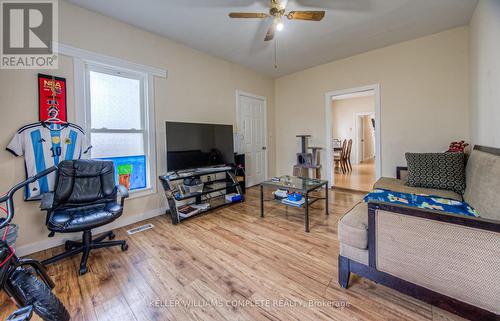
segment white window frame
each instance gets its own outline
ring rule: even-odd
[[[146,159],[146,187],[130,191],[131,194],[137,194],[151,189],[154,179],[151,174],[151,163],[152,155],[151,150],[149,132],[151,132],[150,126],[148,120],[150,117],[149,113],[147,91],[148,93],[148,87],[147,74],[136,72],[131,72],[123,70],[119,68],[99,65],[92,63],[85,63],[85,78],[86,84],[84,93],[86,97],[86,110],[85,131],[89,136],[89,140],[93,133],[139,133],[143,135],[143,147]],[[95,72],[137,80],[140,82],[140,97],[141,129],[119,129],[97,128],[92,128],[91,123],[90,77],[90,72]],[[92,149],[90,149],[90,157],[92,157]]]
[[[166,70],[151,67],[129,62],[116,58],[65,45],[59,43],[59,53],[68,56],[73,57],[74,77],[75,115],[76,123],[82,127],[87,134],[88,143],[90,144],[91,123],[90,122],[90,104],[89,93],[90,89],[88,76],[90,70],[112,74],[117,74],[141,80],[141,85],[142,91],[141,100],[144,104],[144,113],[141,112],[143,128],[137,132],[145,132],[144,139],[144,149],[146,157],[147,177],[147,188],[130,191],[130,198],[135,198],[150,195],[157,193],[157,170],[156,166],[157,162],[155,128],[154,95],[154,77],[159,77],[166,78],[167,74]],[[132,132],[131,130],[120,130],[106,129],[105,132]],[[91,132],[104,132],[100,130],[94,130]]]

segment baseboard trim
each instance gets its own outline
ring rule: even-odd
[[[22,246],[16,247],[16,254],[20,257],[44,250],[62,245],[67,240],[77,240],[81,239],[81,233],[74,233],[70,234],[56,234],[56,236],[52,238],[47,238],[46,240],[39,242],[27,244]],[[119,219],[109,224],[93,230],[94,234],[98,234],[142,221],[154,217],[165,214],[165,208],[159,208],[154,210],[144,213],[119,218]],[[47,235],[49,232],[47,229]]]

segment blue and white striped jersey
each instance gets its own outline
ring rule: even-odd
[[[81,127],[70,123],[58,124],[51,124],[42,122],[38,122],[21,127],[7,146],[7,150],[18,156],[24,155],[27,177],[32,176],[50,167],[58,164],[63,160],[79,159],[88,152],[87,141],[84,133]],[[25,200],[39,199],[41,194],[48,192],[53,191],[55,182],[55,172],[50,174],[29,185],[25,190]]]

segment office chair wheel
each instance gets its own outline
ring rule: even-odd
[[[79,270],[79,275],[83,275],[87,273],[87,267],[85,266],[86,267],[81,267]]]
[[[69,240],[65,242],[65,250],[68,251],[73,249],[77,247],[78,247],[78,243],[77,242],[69,241]]]
[[[112,232],[109,236],[109,240],[111,240],[115,239],[115,234],[113,233]]]
[[[124,243],[126,244],[121,245],[121,250],[123,251],[127,251],[128,249],[128,244]]]

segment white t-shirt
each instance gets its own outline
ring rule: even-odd
[[[70,123],[58,124],[54,124],[38,122],[21,127],[7,146],[7,150],[11,152],[16,156],[24,155],[27,177],[30,177],[65,160],[79,159],[88,152],[87,142],[84,131],[81,127]],[[29,185],[25,190],[25,200],[39,199],[41,194],[53,191],[55,182],[55,172],[52,173]]]

